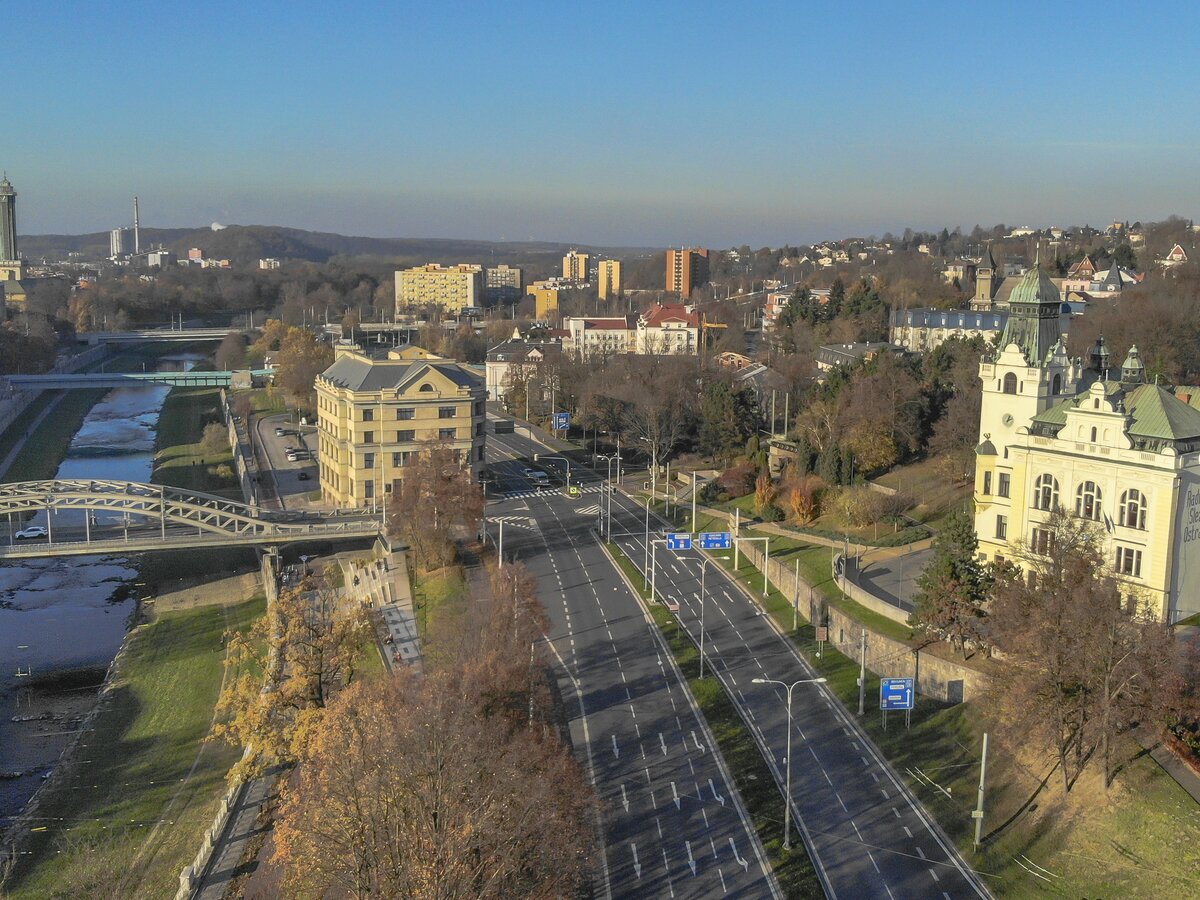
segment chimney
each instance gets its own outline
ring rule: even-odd
[[[133,203],[134,223],[133,221],[134,239],[134,251],[135,255],[140,254],[140,229],[139,206],[138,199],[135,195]]]

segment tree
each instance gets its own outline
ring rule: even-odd
[[[306,755],[295,786],[287,790],[276,832],[275,860],[282,866],[288,891],[307,896],[348,895],[359,897],[451,898],[559,897],[573,895],[586,879],[590,840],[588,817],[590,798],[577,765],[555,737],[526,729],[509,730],[503,718],[479,714],[443,673],[422,679],[404,672],[399,677],[351,686],[332,703],[326,724]]]
[[[986,644],[985,609],[993,583],[992,571],[976,557],[978,544],[971,515],[966,509],[957,509],[948,516],[933,545],[934,555],[916,581],[917,589],[914,596],[915,608],[910,620],[913,625],[945,638],[965,656],[968,642]]]
[[[809,523],[820,515],[821,495],[827,485],[816,475],[805,473],[788,480],[786,490],[787,501],[796,522],[801,525]]]
[[[326,578],[308,578],[295,588],[284,590],[248,632],[227,632],[227,672],[241,673],[227,682],[217,701],[213,738],[254,751],[230,770],[231,779],[262,772],[276,763],[298,760],[319,727],[323,711],[335,691],[352,682],[363,641],[369,627],[364,611],[356,604],[348,604]],[[267,664],[265,678],[259,673],[265,657]]]
[[[243,334],[236,332],[231,332],[224,337],[215,354],[215,364],[218,369],[224,371],[244,368],[247,349],[247,341]]]
[[[1000,570],[989,619],[995,644],[1010,655],[1013,667],[1007,698],[1008,716],[1023,738],[1039,737],[1053,747],[1066,794],[1097,748],[1100,752],[1106,786],[1112,782],[1117,766],[1114,758],[1116,737],[1138,723],[1157,720],[1160,725],[1184,703],[1181,673],[1185,663],[1184,648],[1139,600],[1136,590],[1116,576],[1106,563],[1103,533],[1094,525],[1057,509],[1045,524],[1038,546],[1021,549],[1029,574],[1023,578],[1014,566]]]
[[[228,434],[226,426],[216,422],[212,422],[204,426],[200,447],[205,454],[212,455],[219,455],[228,449]]]
[[[701,451],[709,456],[720,459],[727,465],[736,448],[740,448],[755,431],[759,420],[757,405],[753,394],[745,388],[736,389],[725,380],[712,380],[705,388],[701,403],[698,440]]]
[[[394,490],[388,520],[389,533],[406,541],[414,551],[418,564],[428,569],[442,567],[454,559],[454,539],[457,533],[472,535],[477,533],[484,507],[484,497],[478,485],[471,483],[471,470],[463,465],[456,451],[441,443],[428,443],[410,462]]]
[[[315,378],[333,362],[333,353],[329,346],[318,341],[314,333],[308,329],[290,327],[282,341],[276,356],[275,381],[297,399],[310,399],[315,391]]]

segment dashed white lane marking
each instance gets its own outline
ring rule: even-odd
[[[860,841],[862,841],[862,835],[853,819],[851,819],[850,822],[855,831],[857,836]]]
[[[915,851],[920,858],[924,860],[926,857],[921,847],[916,845]]]
[[[844,802],[838,793],[835,790],[835,796],[838,800],[844,811],[849,812]]]
[[[871,861],[876,872],[881,874],[878,865],[870,851],[868,849],[867,854]]]
[[[903,829],[908,837],[911,838],[913,837],[912,833],[910,829],[907,825],[903,825]]]

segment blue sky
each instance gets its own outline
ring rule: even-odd
[[[135,192],[147,225],[275,224],[367,235],[557,240],[592,244],[754,246],[942,225],[1106,223],[1114,217],[1148,220],[1199,212],[1200,111],[1192,71],[1199,34],[1193,7],[1183,3],[994,4],[956,3],[455,3],[27,3],[3,5],[8,122],[0,160],[18,189],[21,233],[91,231],[126,224]]]

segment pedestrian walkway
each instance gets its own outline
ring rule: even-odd
[[[279,779],[285,770],[281,767],[274,767],[261,777],[246,783],[237,798],[237,804],[231,813],[225,827],[214,848],[208,865],[203,874],[199,885],[192,893],[193,900],[222,900],[232,880],[245,872],[251,871],[257,864],[253,860],[242,866],[241,861],[251,840],[269,829],[270,825],[260,820],[265,806],[276,797]]]
[[[1138,742],[1149,751],[1151,756],[1168,775],[1180,785],[1196,802],[1200,804],[1200,775],[1147,730],[1143,729],[1137,733]]]

